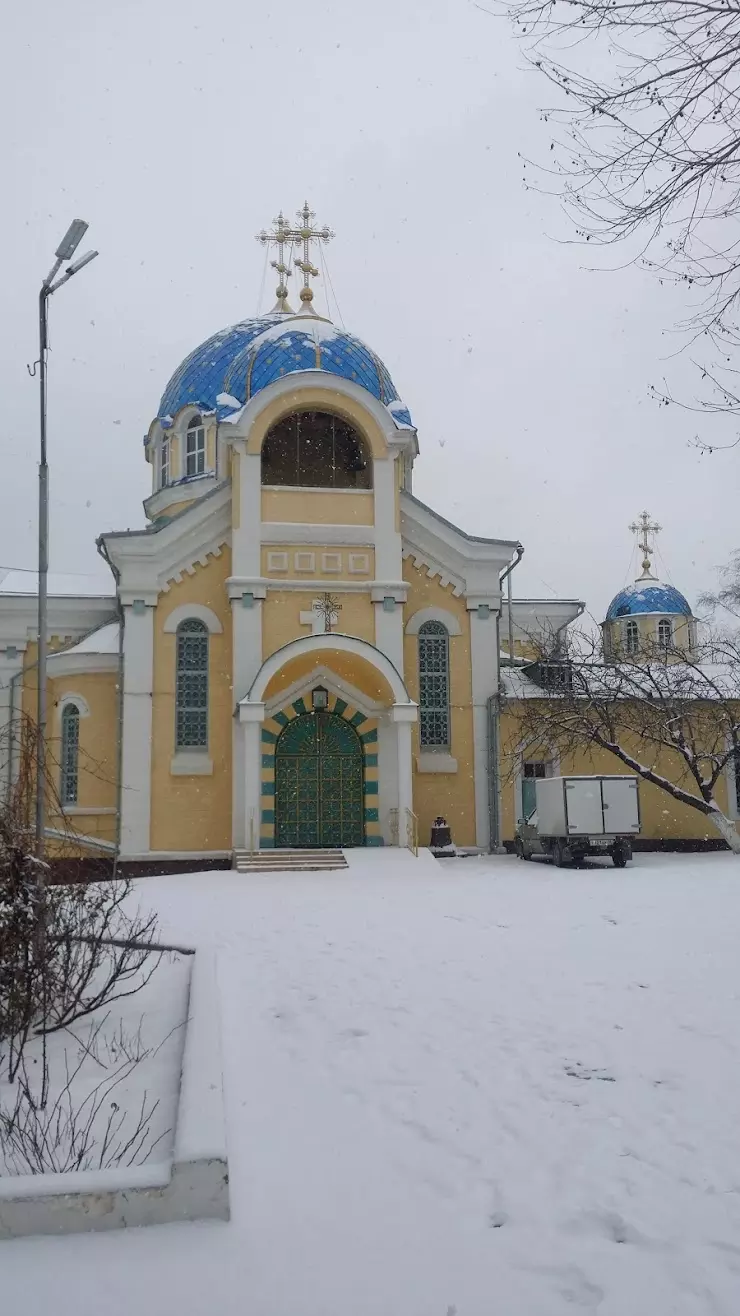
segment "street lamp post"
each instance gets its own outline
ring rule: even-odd
[[[38,664],[36,767],[36,853],[41,858],[44,848],[46,801],[45,778],[47,703],[47,653],[48,647],[47,624],[48,548],[49,512],[49,474],[47,458],[47,385],[48,307],[49,297],[98,255],[97,251],[90,251],[69,265],[59,278],[59,272],[63,264],[71,259],[88,227],[87,222],[78,219],[73,221],[55,253],[55,263],[43,283],[39,295],[39,381],[40,427],[38,562]]]

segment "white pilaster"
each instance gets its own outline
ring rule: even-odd
[[[233,445],[238,464],[238,523],[232,526],[232,577],[226,582],[232,609],[232,690],[235,704],[245,698],[262,662],[262,608],[267,589],[261,581],[261,456],[247,453],[246,442],[238,438]],[[241,848],[249,844],[249,813],[245,812],[246,770],[244,728],[235,722],[233,730],[232,753],[232,845]],[[258,834],[259,824],[259,798],[253,820]]]
[[[373,589],[372,593],[375,615],[375,646],[390,659],[401,676],[404,677],[403,634],[403,604],[405,593],[389,586],[385,589]]]
[[[121,778],[121,855],[145,855],[150,849],[152,749],[152,707],[155,598],[141,598],[127,602],[124,607],[123,662],[123,732]]]
[[[235,703],[245,698],[262,664],[262,614],[263,600],[258,596],[266,591],[253,583],[243,584],[232,577],[227,583],[232,609],[232,693]],[[244,760],[242,738],[239,727],[234,723],[232,743],[232,843],[235,848],[245,845],[248,820],[245,815]]]
[[[375,539],[375,577],[381,581],[402,581],[402,551],[401,538],[397,515],[396,469],[394,457],[390,454],[388,458],[376,458],[373,463]]]
[[[238,526],[232,527],[232,572],[234,577],[260,577],[261,480],[261,456],[247,453],[245,441],[238,441],[233,445],[238,458]]]
[[[379,812],[382,835],[386,845],[391,843],[390,813],[398,807],[398,759],[396,727],[383,717],[378,721],[378,758]]]
[[[265,716],[265,703],[242,703],[239,707],[238,728],[240,741],[239,766],[243,790],[241,815],[243,820],[241,833],[235,837],[235,848],[259,848],[261,813],[261,731]]]
[[[9,645],[7,650],[0,651],[0,799],[4,799],[6,790],[10,787],[15,776],[13,759],[14,755],[14,736],[20,732],[20,706],[22,695],[22,685],[21,674],[24,655],[22,649]]]
[[[497,691],[499,679],[499,657],[496,647],[496,613],[500,605],[500,599],[475,597],[467,600],[471,634],[472,699],[473,723],[475,823],[476,846],[487,850],[490,843],[488,698]]]
[[[407,821],[406,810],[413,811],[412,748],[412,724],[417,720],[418,710],[416,704],[393,704],[390,711],[391,721],[396,725],[397,747],[399,844],[403,836]]]

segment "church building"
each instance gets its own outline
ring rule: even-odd
[[[173,371],[143,443],[153,480],[144,529],[101,534],[97,547],[110,568],[110,591],[91,595],[50,577],[49,743],[59,790],[48,819],[50,833],[70,824],[84,847],[113,853],[128,861],[222,860],[238,851],[402,845],[427,842],[434,815],[445,814],[457,845],[485,850],[513,830],[520,786],[512,785],[502,807],[491,699],[499,693],[501,652],[511,634],[519,650],[536,634],[554,634],[579,616],[584,606],[575,600],[518,600],[507,610],[506,581],[524,551],[516,540],[472,536],[413,495],[420,444],[409,408],[375,350],[316,311],[314,248],[332,236],[305,206],[292,225],[281,215],[259,239],[274,253],[279,282],[271,314],[239,322],[208,337]],[[36,698],[36,596],[12,573],[0,582],[0,730],[16,728],[24,712],[33,718]],[[646,611],[627,595],[610,610],[608,626],[625,626],[645,624]],[[302,282],[297,311],[287,298],[290,251]],[[18,771],[17,745],[0,765],[7,788]]]

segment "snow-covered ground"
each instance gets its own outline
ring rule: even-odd
[[[620,1316],[736,1316],[740,1305],[740,865],[732,856],[641,856],[623,873],[607,868],[570,871],[506,859],[447,861],[370,851],[357,856],[349,872],[252,878],[216,873],[146,880],[139,891],[160,908],[167,932],[180,943],[213,943],[219,952],[233,1223],[199,1223],[114,1234],[0,1243],[3,1303],[27,1316],[203,1316],[557,1316],[577,1310]]]

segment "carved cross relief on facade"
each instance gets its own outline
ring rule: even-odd
[[[333,628],[337,626],[342,605],[336,597],[327,593],[314,600],[310,611],[302,611],[298,617],[302,626],[311,626],[313,634],[324,634],[331,633]]]

